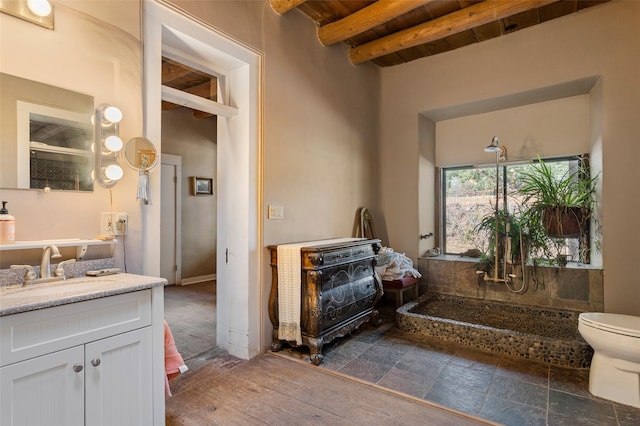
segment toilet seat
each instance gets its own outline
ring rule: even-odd
[[[640,338],[640,317],[619,314],[590,312],[588,313],[581,313],[579,316],[579,321],[588,326],[605,331],[628,336]]]

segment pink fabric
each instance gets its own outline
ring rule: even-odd
[[[419,279],[412,276],[406,276],[400,279],[390,280],[382,280],[384,290],[385,289],[399,289],[408,287],[414,285],[418,283]]]
[[[164,357],[166,378],[165,383],[165,390],[167,395],[171,397],[171,392],[169,386],[169,381],[181,373],[180,367],[184,366],[184,362],[182,357],[178,351],[170,329],[165,319],[164,324],[164,339],[165,353]]]

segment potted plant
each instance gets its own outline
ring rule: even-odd
[[[528,206],[529,213],[538,217],[551,238],[579,237],[584,233],[593,209],[595,186],[599,175],[591,177],[588,167],[583,164],[560,173],[556,173],[553,168],[538,157],[538,163],[534,164],[530,170],[523,173],[520,179],[517,191],[522,198],[522,204]]]
[[[494,211],[482,217],[480,221],[474,228],[474,232],[482,235],[486,235],[488,244],[486,252],[494,254],[498,251],[500,259],[505,255],[510,260],[519,261],[522,255],[520,252],[520,243],[519,239],[521,234],[520,227],[519,218],[513,214],[509,214],[500,209],[496,212],[494,208]],[[503,240],[506,236],[511,237],[510,253],[503,253],[505,249]],[[496,234],[498,237],[497,248],[496,245]],[[496,231],[496,221],[498,229]]]

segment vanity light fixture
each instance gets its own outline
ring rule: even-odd
[[[119,136],[119,123],[122,118],[122,113],[117,107],[106,104],[101,104],[96,110],[94,119],[95,129],[94,154],[95,161],[94,176],[95,181],[101,186],[105,188],[112,188],[118,180],[122,178],[124,172],[118,162],[119,158],[118,152],[122,149],[123,143]]]
[[[41,17],[45,17],[51,15],[52,7],[48,0],[27,0],[27,5],[29,10],[36,15]]]
[[[43,27],[49,29],[54,29],[53,7],[49,0],[0,0],[0,11],[26,21]]]
[[[123,176],[123,170],[119,165],[113,164],[111,164],[106,167],[105,166],[104,172],[108,179],[109,177],[110,181],[116,181],[122,178]]]
[[[114,106],[106,106],[104,109],[103,114],[104,118],[109,122],[114,123],[119,123],[122,119],[122,113],[119,108],[118,108]]]
[[[109,150],[113,152],[117,152],[121,150],[123,147],[123,143],[119,136],[112,135],[108,136],[105,140],[105,145]]]

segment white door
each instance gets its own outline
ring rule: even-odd
[[[84,345],[71,348],[13,364],[0,368],[0,426],[21,426],[25,425],[36,426],[79,426],[84,425]]]
[[[86,425],[136,426],[153,424],[152,353],[152,331],[150,326],[97,341],[86,345],[85,351]]]
[[[181,284],[181,163],[181,157],[167,154],[161,154],[161,241],[160,239],[161,249],[160,276],[168,280],[168,284]]]

